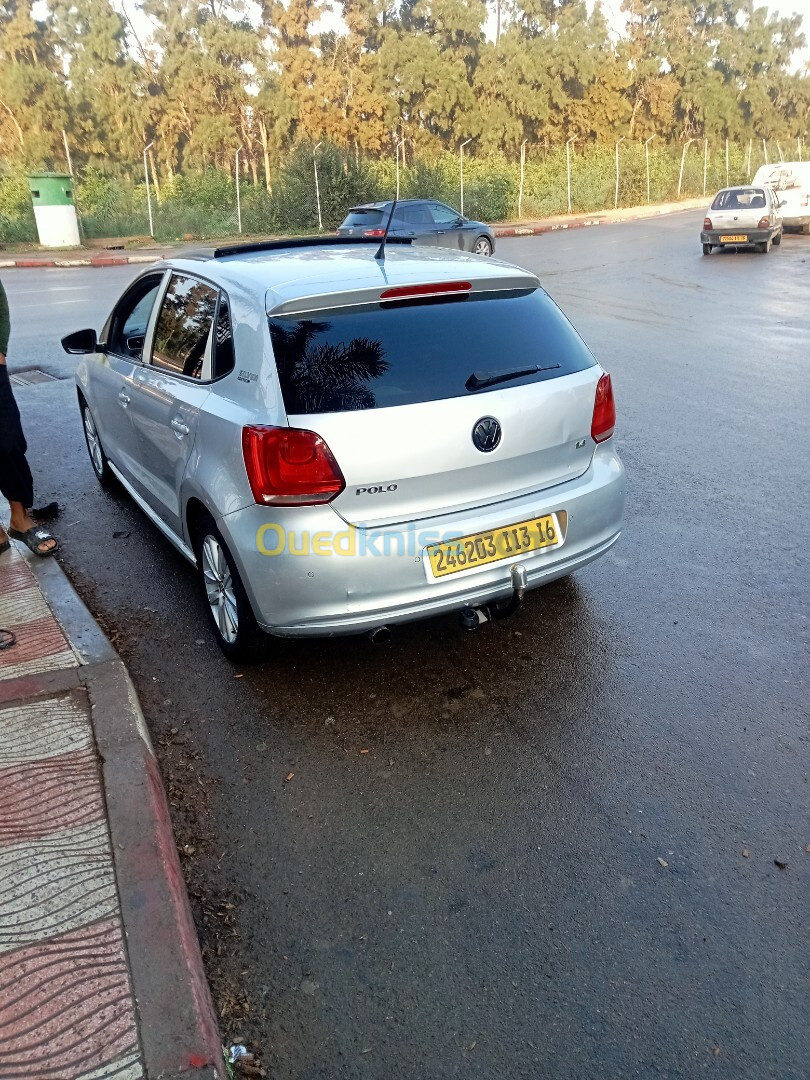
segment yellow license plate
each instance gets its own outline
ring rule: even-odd
[[[720,235],[720,242],[731,243],[737,242],[739,243],[743,242],[747,242],[749,236],[745,235]]]
[[[439,578],[536,551],[558,547],[562,542],[566,515],[564,511],[527,520],[497,529],[470,535],[447,542],[426,547],[433,578]]]

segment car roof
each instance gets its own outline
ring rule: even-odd
[[[459,251],[388,242],[385,246],[385,261],[375,259],[379,243],[355,243],[336,238],[325,243],[320,237],[311,242],[297,241],[286,247],[282,241],[264,247],[259,244],[205,250],[166,260],[169,266],[207,277],[224,287],[233,284],[265,300],[269,312],[308,298],[318,298],[317,306],[338,305],[360,301],[356,293],[366,293],[369,298],[390,287],[464,280],[476,291],[539,287],[540,281],[528,271],[494,259]]]
[[[376,209],[379,210],[390,206],[394,200],[389,199],[384,201],[369,202],[362,204],[357,204],[349,208],[349,213],[358,210]],[[397,206],[422,205],[428,203],[438,203],[441,205],[448,205],[437,199],[397,199]]]

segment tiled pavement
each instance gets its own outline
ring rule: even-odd
[[[53,559],[37,560],[13,547],[0,555],[0,627],[14,632],[16,644],[0,651],[0,1080],[223,1080],[219,1035],[177,857],[163,787],[135,692],[123,665]]]
[[[101,780],[86,689],[78,687],[0,706],[0,1077],[51,1080],[139,1080],[146,1076],[140,1049]],[[6,692],[12,691],[11,680],[76,667],[80,661],[51,612],[25,559],[13,548],[0,557],[0,626],[14,632],[18,644],[0,652],[0,676]]]

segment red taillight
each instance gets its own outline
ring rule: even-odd
[[[592,419],[591,434],[594,441],[598,443],[604,441],[613,435],[616,422],[616,412],[610,375],[606,373],[602,375],[597,385]]]
[[[761,218],[758,223],[757,227],[761,229],[765,229],[769,227],[770,223],[769,217],[766,215]]]
[[[704,229],[709,230],[713,230],[713,225],[711,219],[705,216],[703,225]]]
[[[366,229],[363,234],[366,237],[373,237],[375,238],[382,237],[386,234],[384,229]]]
[[[394,287],[384,290],[380,296],[380,301],[406,299],[424,297],[453,295],[471,292],[472,286],[470,282],[456,281]]]
[[[247,475],[255,501],[260,504],[310,505],[328,502],[345,488],[345,480],[338,465],[324,440],[314,432],[299,429],[258,426],[243,427],[242,436],[243,453]]]

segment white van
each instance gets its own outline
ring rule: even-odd
[[[804,235],[810,234],[810,162],[780,162],[762,166],[753,177],[753,185],[769,185],[779,193],[779,198],[786,204],[782,206],[783,225],[790,227],[799,227]]]

